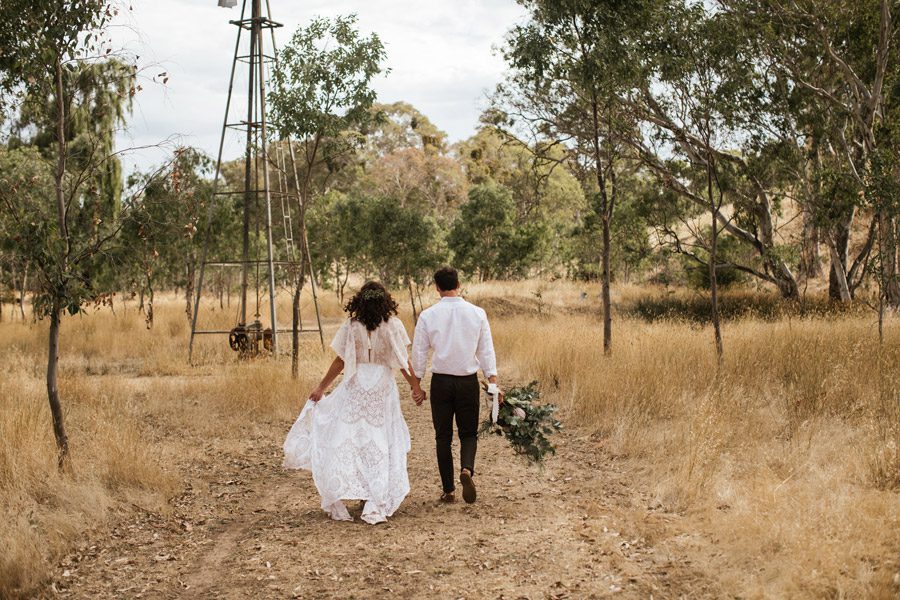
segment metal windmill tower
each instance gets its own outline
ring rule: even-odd
[[[277,356],[279,334],[292,331],[278,325],[276,299],[276,268],[282,268],[294,278],[309,274],[316,317],[316,328],[300,329],[301,333],[317,333],[324,346],[316,288],[305,226],[305,211],[299,191],[299,181],[293,144],[288,140],[270,143],[266,106],[267,68],[276,65],[274,30],[282,25],[272,20],[269,0],[265,0],[265,13],[262,0],[242,0],[241,19],[229,21],[238,28],[213,187],[213,201],[210,207],[196,290],[188,357],[193,358],[194,340],[197,335],[228,335],[230,347],[243,357],[254,356],[265,350]],[[240,268],[240,286],[239,310],[233,329],[198,329],[198,319],[207,267]],[[239,197],[243,212],[242,235],[242,253],[239,260],[209,259],[213,215],[217,206],[227,196]],[[237,131],[244,143],[243,188],[236,190],[220,190],[223,148],[229,131]],[[235,107],[234,86],[239,68],[245,68],[247,75],[246,107]],[[280,229],[284,244],[283,258],[276,258],[275,228]],[[273,205],[280,210],[279,227],[273,227]],[[237,6],[237,0],[219,0],[219,6],[230,8]],[[299,260],[294,238],[295,214],[299,233]],[[261,256],[259,240],[265,234],[265,257]],[[251,230],[255,225],[256,244],[251,248]],[[268,307],[261,302],[265,287]],[[270,325],[266,328],[261,320],[267,317]],[[239,114],[231,114],[234,108],[243,109]],[[267,48],[265,38],[271,38]]]

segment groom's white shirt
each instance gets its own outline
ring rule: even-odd
[[[480,368],[486,377],[497,375],[496,360],[489,323],[484,310],[469,303],[460,297],[444,297],[437,303],[422,312],[416,325],[412,347],[412,366],[416,377],[423,378],[426,370],[429,350],[433,348],[432,373],[462,376],[474,374]]]

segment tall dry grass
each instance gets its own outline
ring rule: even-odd
[[[40,322],[0,322],[0,511],[11,517],[0,521],[0,597],[29,596],[44,585],[58,558],[89,531],[104,524],[120,506],[130,511],[135,505],[164,514],[169,509],[168,500],[182,489],[185,464],[203,460],[205,440],[220,436],[223,430],[239,432],[252,424],[278,419],[280,424],[295,413],[303,395],[320,375],[328,358],[313,335],[303,337],[303,372],[299,382],[291,381],[288,360],[236,362],[222,335],[198,341],[198,367],[187,363],[187,341],[190,330],[180,299],[170,296],[157,299],[155,324],[149,331],[134,302],[117,304],[115,315],[108,308],[63,320],[60,387],[71,446],[70,468],[63,473],[58,470],[44,382],[47,325]],[[211,300],[204,307],[204,317],[225,324],[232,319]],[[323,297],[323,311],[331,334],[338,304]],[[282,298],[279,306],[285,312],[290,304]]]
[[[636,482],[649,489],[657,505],[681,513],[682,540],[696,535],[716,540],[716,552],[702,556],[701,565],[737,595],[752,597],[856,597],[891,593],[890,580],[900,567],[900,328],[889,322],[884,347],[879,350],[873,320],[866,316],[727,321],[725,328],[726,365],[717,378],[710,332],[692,321],[615,319],[613,357],[602,358],[597,286],[562,282],[530,282],[466,285],[468,296],[489,309],[504,381],[541,380],[546,398],[563,406],[566,420],[602,434],[607,448],[628,464]],[[236,432],[290,419],[331,358],[314,336],[303,336],[301,381],[291,381],[287,360],[238,362],[219,336],[198,339],[194,368],[187,364],[188,325],[180,298],[158,298],[154,328],[148,331],[134,301],[64,321],[61,388],[73,450],[72,470],[58,472],[44,389],[45,324],[0,323],[0,510],[13,517],[0,521],[0,598],[39,590],[59,556],[89,529],[103,525],[116,508],[136,504],[164,513],[193,464],[203,464],[206,440],[228,445],[224,431]],[[232,327],[236,305],[222,308],[212,300],[205,302],[202,325]],[[327,342],[342,318],[340,305],[332,293],[321,295]],[[627,307],[657,292],[631,286],[615,290],[617,306]],[[406,292],[398,292],[403,317],[412,331]],[[289,314],[287,297],[278,300],[283,320]],[[307,300],[302,314],[308,323],[314,314]],[[429,290],[423,294],[426,306],[436,299]]]
[[[750,597],[863,597],[898,590],[891,581],[900,570],[900,329],[893,323],[881,348],[872,318],[806,319],[770,322],[743,320],[725,324],[725,366],[717,375],[711,330],[687,322],[616,320],[613,356],[604,358],[599,320],[587,316],[553,315],[522,315],[493,322],[498,352],[518,380],[534,378],[543,382],[547,399],[564,405],[570,420],[603,434],[608,448],[631,464],[662,507],[685,514],[687,524],[718,541],[706,567],[736,595]]]

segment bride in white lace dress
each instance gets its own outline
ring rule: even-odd
[[[411,386],[414,401],[420,406],[425,396],[412,372],[408,357],[409,338],[402,322],[397,317],[397,304],[379,282],[367,282],[345,307],[350,317],[340,328],[331,345],[337,355],[322,381],[310,394],[307,402],[284,442],[284,464],[286,468],[310,470],[321,498],[321,507],[335,520],[353,520],[343,500],[365,500],[361,518],[371,524],[381,523],[394,513],[410,490],[407,468],[407,454],[410,449],[410,435],[401,410],[399,394],[393,370],[398,368]],[[323,394],[342,370],[344,379],[329,395]]]

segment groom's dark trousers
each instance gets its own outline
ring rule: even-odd
[[[453,431],[453,421],[455,417],[461,447],[460,456],[461,468],[468,469],[474,474],[474,466],[477,444],[480,394],[477,374],[458,376],[434,373],[432,377],[430,399],[436,438],[437,459],[444,492],[452,492],[455,488],[453,460],[451,447]]]

